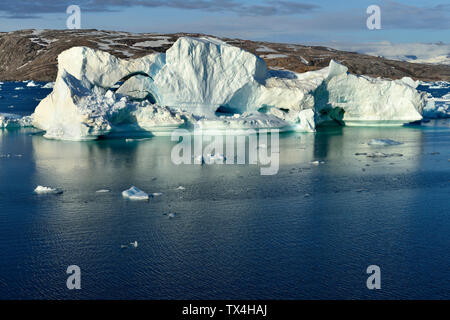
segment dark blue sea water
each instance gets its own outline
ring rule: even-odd
[[[335,127],[321,130],[315,134],[285,134],[280,137],[280,169],[278,175],[261,177],[259,167],[249,165],[175,166],[170,160],[170,151],[174,144],[167,136],[135,142],[116,139],[91,142],[68,142],[47,140],[30,129],[0,131],[0,204],[0,299],[408,299],[449,299],[450,292],[450,122],[444,119],[406,127],[384,128]],[[38,88],[14,89],[23,83],[3,83],[1,87],[0,112],[30,114],[38,102],[34,99],[43,97],[50,91]],[[133,184],[150,193],[163,192],[162,196],[153,198],[148,202],[131,202],[122,198],[121,192]],[[81,267],[81,290],[68,290],[66,269],[70,264]],[[366,267],[377,264],[381,269],[381,290],[368,290]],[[65,192],[60,195],[37,195],[32,192],[37,185],[60,187]],[[388,138],[404,143],[396,146],[372,147],[366,143],[373,138]],[[403,156],[371,158],[357,153],[371,153],[376,151]],[[133,241],[138,241],[138,248],[120,248]],[[309,162],[316,160],[325,161],[316,167]],[[109,193],[97,194],[98,189],[110,189]]]

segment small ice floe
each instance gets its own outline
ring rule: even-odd
[[[169,215],[168,213],[168,218],[171,219],[175,218],[176,214],[174,213],[170,213]]]
[[[99,189],[101,190],[97,190],[96,193],[107,193],[111,191],[107,189]]]
[[[121,248],[124,249],[131,247],[133,248],[137,248],[138,246],[138,242],[136,241],[132,242],[131,242],[127,245],[121,245]]]
[[[22,90],[25,88],[21,87],[17,87],[13,90]]]
[[[9,109],[12,109],[16,107],[13,105],[8,106]]]
[[[369,154],[368,153],[367,157],[372,158],[379,158],[396,157],[401,157],[404,155],[400,153],[389,153],[391,154],[380,152],[374,152]]]
[[[176,190],[185,190],[185,187],[181,186],[180,185],[177,189],[176,187]]]
[[[149,140],[152,138],[128,138],[124,140],[128,143],[133,142],[137,142]]]
[[[404,143],[396,141],[395,140],[387,139],[371,139],[367,144],[371,146],[386,146],[399,145]]]
[[[26,86],[29,87],[36,87],[39,85],[37,84],[33,81],[31,80],[32,81],[28,82]]]
[[[314,165],[318,166],[318,165],[326,163],[323,161],[315,160],[317,161],[312,161],[311,164]]]
[[[39,194],[61,194],[64,192],[61,190],[56,188],[41,186],[37,186],[34,191],[34,193]]]
[[[163,193],[152,193],[151,196],[153,197],[157,197],[163,195]]]
[[[125,198],[132,200],[149,200],[149,195],[143,191],[138,188],[134,186],[131,187],[131,188],[122,192],[122,196]]]

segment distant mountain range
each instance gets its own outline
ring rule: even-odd
[[[175,34],[136,33],[92,30],[23,30],[4,33],[0,33],[0,81],[20,81],[24,80],[47,81],[54,81],[57,73],[57,56],[63,51],[75,46],[85,46],[106,51],[120,58],[130,59],[144,56],[154,52],[165,52],[179,37],[186,36],[196,37],[209,35],[179,33]],[[302,72],[319,69],[327,66],[332,59],[347,66],[352,73],[394,79],[408,76],[415,79],[434,81],[439,80],[450,81],[450,65],[438,64],[434,61],[427,61],[419,59],[412,55],[404,60],[414,60],[414,63],[388,59],[371,55],[361,54],[355,52],[341,51],[327,47],[261,42],[238,39],[219,38],[223,41],[251,52],[258,55],[266,61],[269,68],[291,70],[297,72]]]
[[[388,41],[381,41],[379,42],[357,43],[336,42],[331,44],[332,47],[339,50],[355,51],[359,53],[382,57],[389,59],[417,63],[450,65],[450,45],[442,42],[434,43],[392,43]]]

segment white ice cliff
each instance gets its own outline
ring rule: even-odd
[[[42,100],[32,116],[34,126],[45,131],[48,138],[72,140],[89,140],[116,132],[120,133],[142,131],[158,134],[166,133],[180,126],[190,127],[197,126],[213,130],[258,128],[278,128],[282,130],[313,131],[318,124],[328,121],[337,121],[342,124],[359,125],[401,124],[421,120],[426,97],[416,90],[417,83],[408,78],[392,81],[348,74],[346,67],[331,60],[330,66],[321,70],[302,73],[269,70],[263,60],[248,52],[215,39],[198,38],[181,38],[165,53],[158,53],[132,60],[119,59],[105,52],[84,47],[75,47],[61,53],[58,58],[58,74],[52,93]]]

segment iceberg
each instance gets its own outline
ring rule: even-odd
[[[349,74],[346,67],[334,61],[324,69],[302,73],[280,70],[269,70],[264,60],[251,53],[216,39],[181,37],[164,53],[154,53],[141,58],[130,60],[120,59],[105,52],[84,47],[75,47],[62,52],[58,57],[58,73],[52,92],[40,102],[32,116],[32,122],[34,126],[45,131],[45,137],[64,140],[91,140],[108,135],[143,131],[155,135],[169,134],[173,129],[181,127],[200,127],[206,130],[229,130],[275,128],[285,131],[314,132],[317,126],[336,121],[343,125],[400,125],[421,119],[427,97],[416,90],[418,83],[407,77],[399,80],[377,79]]]

